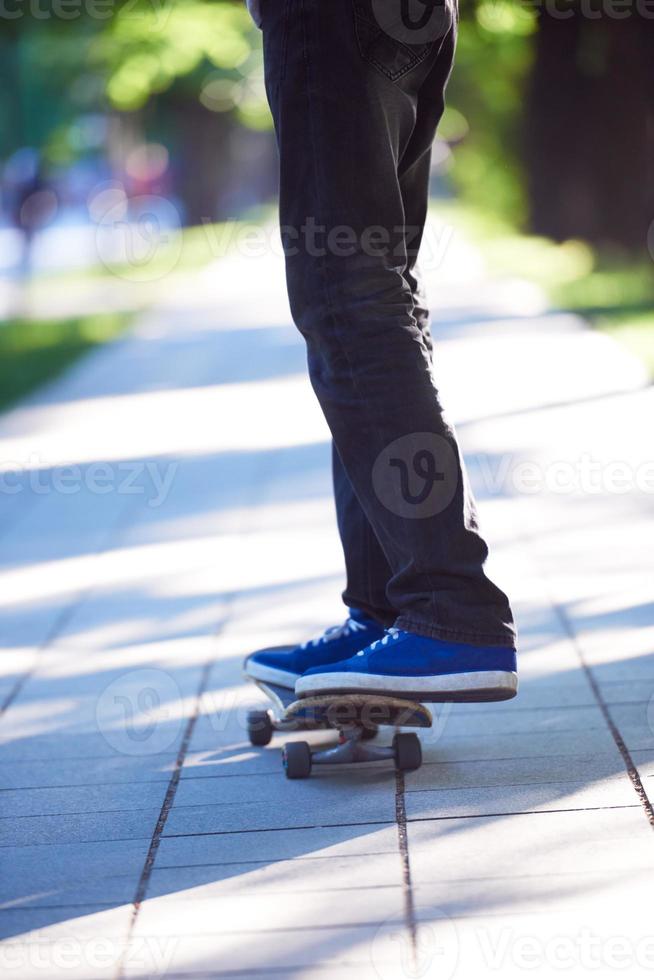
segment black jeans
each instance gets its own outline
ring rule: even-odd
[[[444,91],[453,61],[457,27],[453,13],[437,38],[410,45],[380,29],[378,20],[379,0],[262,0],[267,92],[275,123],[281,161],[280,213],[292,315],[306,341],[311,381],[333,436],[336,505],[347,570],[346,603],[368,612],[381,622],[429,636],[479,645],[515,645],[515,633],[508,598],[484,573],[488,547],[479,532],[475,507],[452,425],[447,422],[433,378],[429,318],[418,277],[416,259],[427,212],[431,144],[444,107]]]

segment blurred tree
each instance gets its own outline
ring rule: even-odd
[[[538,12],[544,0],[462,0],[459,51],[442,132],[454,148],[453,184],[465,199],[525,227],[556,238],[584,237],[595,243],[617,243],[633,249],[642,247],[654,209],[652,198],[654,148],[654,25],[628,0],[557,0]],[[85,153],[101,150],[90,137],[100,129],[83,125],[84,116],[110,115],[114,122],[107,130],[113,161],[142,137],[164,141],[176,166],[176,182],[190,222],[223,216],[241,199],[229,181],[258,183],[261,195],[273,186],[275,169],[271,137],[256,137],[271,126],[263,89],[260,34],[252,24],[241,0],[111,0],[85,0],[74,19],[46,15],[49,0],[39,0],[38,17],[26,14],[20,0],[3,0],[5,12],[13,1],[21,16],[0,19],[0,97],[1,153],[4,158],[21,146],[34,145],[50,163],[66,165]],[[621,4],[621,17],[611,14]]]
[[[38,17],[25,14],[0,21],[0,58],[5,84],[0,94],[1,154],[5,158],[22,145],[39,147],[47,164],[65,166],[100,147],[90,146],[80,122],[87,114],[101,113],[114,119],[106,130],[111,146],[105,147],[115,166],[140,138],[166,139],[176,163],[177,188],[183,198],[188,221],[221,217],[220,196],[230,169],[238,165],[229,159],[233,133],[243,127],[255,133],[270,127],[261,74],[260,35],[240,0],[160,0],[119,0],[108,8],[80,5],[75,20],[46,15],[47,4],[40,4]],[[274,173],[270,139],[259,146]]]
[[[524,95],[533,59],[533,39],[537,24],[536,14],[516,0],[461,0],[461,15],[457,61],[448,92],[448,109],[444,120],[443,135],[455,144],[455,166],[451,174],[455,185],[465,199],[487,211],[494,211],[513,223],[524,224],[528,209],[525,192],[524,160],[521,150],[521,125],[524,109]]]
[[[582,11],[570,2],[567,16],[563,20],[544,13],[540,16],[534,67],[528,91],[524,127],[531,229],[559,240],[578,236],[600,245],[644,249],[654,210],[654,23],[637,15],[635,6],[623,20],[596,12],[591,20],[588,2]]]
[[[654,28],[650,7],[627,0],[558,0],[544,4],[536,0],[461,0],[461,23],[458,61],[450,89],[450,105],[464,116],[454,127],[464,137],[455,150],[454,182],[467,199],[537,233],[558,239],[583,238],[599,246],[621,246],[633,251],[643,251],[654,212]]]
[[[175,0],[159,7],[143,1],[136,14],[133,6],[120,10],[92,47],[91,60],[107,73],[107,96],[113,107],[124,112],[145,112],[150,120],[157,118],[168,134],[168,141],[175,146],[178,163],[177,186],[185,205],[187,222],[194,224],[230,214],[230,173],[235,165],[232,152],[235,133],[242,127],[263,131],[271,128],[261,73],[260,37],[242,3],[231,0],[209,3],[200,0]],[[274,173],[271,145],[264,142],[260,147]]]

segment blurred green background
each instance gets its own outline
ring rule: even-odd
[[[174,261],[163,259],[162,274],[215,259],[216,224],[272,213],[276,184],[275,149],[263,87],[260,35],[240,2],[189,0],[5,0],[0,18],[0,192],[0,404],[6,405],[56,372],[82,352],[123,330],[132,312],[149,299],[148,289],[102,291],[97,284],[111,276],[117,285],[135,282],[120,271],[131,263],[122,246],[103,237],[104,228],[132,220],[134,202],[145,201],[158,228],[169,228]],[[546,288],[553,303],[584,311],[596,326],[611,332],[654,366],[654,8],[633,0],[558,0],[550,6],[515,0],[462,0],[458,61],[435,154],[433,189],[437,206],[479,242],[493,271],[534,278]]]

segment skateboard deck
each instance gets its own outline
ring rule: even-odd
[[[308,724],[312,727],[320,727],[339,729],[350,726],[361,726],[369,729],[383,726],[421,728],[430,728],[433,720],[431,712],[423,705],[418,702],[386,696],[366,694],[329,694],[296,699],[285,708],[285,719],[290,722],[296,721]]]
[[[254,683],[266,696],[272,703],[276,713],[280,717],[285,714],[287,710],[297,699],[294,691],[275,685],[255,679]]]

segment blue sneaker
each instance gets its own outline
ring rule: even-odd
[[[255,652],[246,659],[243,669],[249,678],[293,690],[297,679],[311,667],[321,668],[347,659],[384,635],[384,628],[357,609],[350,609],[350,615],[341,626],[331,627],[314,639],[294,648],[273,648]]]
[[[517,692],[517,671],[515,650],[505,647],[478,647],[466,644],[451,643],[391,628],[385,635],[354,656],[341,662],[309,668],[298,681],[294,690],[301,697],[329,694],[365,693],[390,696],[419,701],[499,701],[513,698]]]

